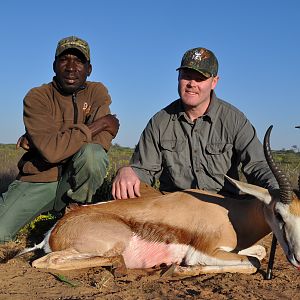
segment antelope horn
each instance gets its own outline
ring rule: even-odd
[[[287,204],[291,203],[292,199],[292,188],[290,183],[287,177],[274,161],[272,153],[270,147],[270,134],[273,127],[273,125],[271,125],[266,132],[264,139],[263,145],[265,157],[267,162],[279,185],[280,193],[280,201],[285,204]]]

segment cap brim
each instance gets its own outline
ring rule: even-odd
[[[214,75],[211,75],[211,74],[201,70],[199,70],[195,68],[188,66],[182,66],[178,68],[177,67],[176,71],[183,69],[190,69],[196,71],[200,73],[207,78],[209,78]]]
[[[56,55],[55,55],[56,57],[60,55],[64,52],[71,49],[75,49],[79,51],[86,59],[88,61],[91,59],[88,57],[87,56],[82,50],[80,47],[77,47],[72,45],[71,47],[66,47],[63,49],[56,51]]]

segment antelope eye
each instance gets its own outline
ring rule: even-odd
[[[275,216],[277,220],[281,223],[284,223],[284,221],[280,213],[276,212],[275,211]]]

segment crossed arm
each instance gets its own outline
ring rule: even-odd
[[[94,136],[103,131],[107,131],[114,137],[115,137],[119,129],[119,121],[115,115],[108,114],[94,121],[94,122],[87,126],[91,131],[92,136]],[[31,141],[30,137],[27,132],[18,139],[16,146],[17,149],[22,148],[27,151],[35,147]]]

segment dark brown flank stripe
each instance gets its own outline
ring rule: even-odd
[[[132,219],[126,222],[133,232],[141,238],[151,242],[160,242],[168,244],[172,243],[189,245],[202,252],[207,253],[211,250],[210,244],[211,245],[215,244],[211,241],[216,241],[219,237],[214,234],[209,235],[206,233],[192,232],[184,229],[172,227],[166,224],[160,223],[138,222]]]

